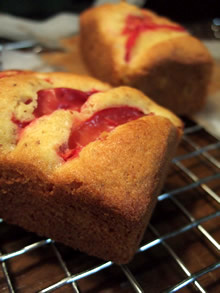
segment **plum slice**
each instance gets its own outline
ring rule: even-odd
[[[34,112],[35,117],[38,118],[44,115],[48,115],[55,111],[55,110],[60,109],[80,111],[81,106],[87,101],[88,97],[95,93],[99,91],[93,90],[88,92],[84,92],[79,90],[67,88],[56,88],[54,89],[50,89],[42,90],[38,91],[38,105]]]
[[[122,32],[123,35],[128,35],[125,47],[126,51],[125,56],[125,62],[129,62],[131,58],[131,51],[135,44],[140,34],[144,32],[155,30],[166,29],[176,31],[184,31],[185,29],[181,26],[177,25],[167,24],[156,23],[152,20],[151,16],[145,14],[140,16],[138,15],[128,15],[126,19],[126,23],[124,28]]]
[[[101,138],[101,134],[105,132],[110,132],[116,127],[120,125],[139,118],[145,115],[143,112],[138,109],[132,107],[124,106],[119,107],[115,107],[109,108],[96,112],[92,117],[87,120],[83,122],[76,128],[73,127],[69,137],[68,143],[62,145],[57,153],[66,161],[70,159],[77,157],[82,148],[91,142],[92,142]]]
[[[56,88],[52,89],[47,89],[41,90],[37,92],[38,97],[37,98],[37,106],[33,112],[35,119],[39,118],[44,115],[50,115],[55,111],[59,109],[72,110],[76,111],[80,111],[82,106],[92,94],[99,92],[99,91],[94,89],[90,91],[86,92],[75,89],[67,88]],[[18,135],[20,138],[21,131],[34,120],[25,121],[21,121],[15,117],[14,113],[11,119],[13,123],[17,124],[18,130]],[[29,98],[25,103],[27,105],[31,103],[32,99]]]

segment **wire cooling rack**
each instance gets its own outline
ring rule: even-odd
[[[0,261],[1,265],[0,280],[0,292],[114,292],[174,292],[178,291],[185,292],[220,292],[220,267],[219,254],[220,246],[219,242],[220,238],[219,220],[220,212],[219,207],[220,199],[218,195],[220,189],[219,152],[220,142],[217,138],[206,132],[201,126],[186,118],[184,120],[186,126],[182,142],[174,159],[163,191],[158,198],[158,203],[141,245],[131,263],[119,266],[109,261],[105,262],[68,248],[49,239],[43,239],[16,227],[7,224],[0,220]]]

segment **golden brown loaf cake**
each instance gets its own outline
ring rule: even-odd
[[[53,239],[92,255],[119,263],[126,263],[131,259],[139,244],[156,202],[157,195],[163,183],[169,163],[178,143],[182,130],[182,123],[174,114],[156,104],[137,90],[127,87],[112,88],[108,85],[94,79],[66,73],[42,73],[11,71],[0,73],[0,97],[1,101],[0,120],[0,217],[8,222]]]
[[[96,8],[92,8],[82,13],[80,20],[80,44],[85,61],[94,76],[115,86],[124,85],[128,85],[141,90],[158,103],[181,115],[190,114],[201,109],[205,102],[209,82],[212,70],[212,59],[208,51],[200,41],[189,34],[182,26],[156,14],[148,10],[141,9],[126,3],[119,3],[117,4],[105,4]]]

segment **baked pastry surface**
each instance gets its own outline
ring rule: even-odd
[[[181,115],[190,114],[197,111],[203,107],[207,93],[208,85],[211,77],[212,67],[212,59],[208,51],[200,41],[192,36],[182,27],[178,24],[147,10],[141,9],[126,3],[120,3],[118,4],[107,4],[94,8],[92,8],[82,13],[80,20],[80,45],[82,49],[82,53],[86,63],[93,75],[116,86],[123,85],[128,85],[140,89],[158,103]]]
[[[157,105],[139,91],[128,87],[121,87],[113,89],[108,85],[91,78],[64,73],[40,73],[16,71],[0,72],[1,103],[0,114],[0,217],[10,223],[15,224],[40,235],[46,236],[89,254],[119,263],[126,263],[131,259],[139,244],[156,202],[157,195],[161,189],[168,167],[181,135],[182,129],[182,122],[169,111]]]

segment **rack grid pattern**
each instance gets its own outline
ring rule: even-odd
[[[218,224],[220,213],[219,207],[220,199],[216,190],[219,188],[218,183],[211,187],[213,182],[219,182],[220,174],[219,170],[220,164],[218,159],[220,154],[219,152],[220,142],[214,137],[209,134],[200,126],[186,118],[186,127],[181,145],[184,145],[184,152],[180,150],[180,153],[173,160],[172,164],[175,171],[175,176],[183,177],[189,183],[170,190],[166,183],[162,194],[158,198],[158,205],[162,205],[166,202],[170,203],[174,206],[178,213],[185,217],[186,223],[180,227],[168,230],[166,233],[160,233],[157,227],[157,216],[154,216],[146,232],[153,234],[153,240],[148,241],[144,239],[134,259],[141,255],[144,260],[148,261],[147,252],[156,247],[165,251],[175,263],[180,273],[181,277],[179,281],[157,291],[158,292],[177,292],[178,290],[190,287],[190,291],[185,292],[209,292],[205,287],[200,280],[202,276],[206,276],[213,272],[217,272],[220,267],[220,262],[218,256],[220,245],[218,241],[218,232],[215,238],[206,226],[208,222],[214,221]],[[107,274],[110,267],[123,275],[127,288],[123,292],[149,292],[145,284],[144,287],[138,277],[136,270],[132,271],[130,264],[118,266],[110,261],[100,263],[95,265],[90,260],[91,266],[84,270],[71,270],[68,265],[57,244],[52,239],[38,239],[30,244],[15,250],[10,251],[6,253],[0,250],[0,262],[3,275],[0,274],[0,284],[5,281],[8,285],[4,287],[7,292],[23,292],[21,288],[18,290],[13,274],[10,270],[10,260],[15,260],[33,252],[39,250],[43,247],[48,247],[52,252],[63,272],[63,277],[52,283],[48,286],[36,290],[40,293],[53,292],[67,292],[66,286],[68,285],[69,292],[88,292],[81,289],[80,282],[92,276],[96,278],[100,274],[104,272]],[[207,246],[214,256],[215,260],[208,265],[199,267],[197,270],[192,272],[185,262],[182,256],[177,253],[169,241],[173,239],[175,242],[179,235],[184,235],[187,233],[196,234],[202,243]],[[191,211],[186,206],[184,200],[196,191],[203,194],[203,195],[212,207],[212,212],[200,217],[195,217]],[[207,176],[200,178],[194,171],[194,167],[196,163],[192,164],[192,159],[198,159],[199,164],[204,165],[208,164],[211,169],[212,173]],[[0,219],[0,239],[2,239],[1,232],[4,221]],[[199,138],[206,137],[205,141],[197,142]],[[26,292],[37,292],[29,288]],[[97,288],[89,292],[99,292]],[[188,165],[184,163],[188,161],[192,165]],[[196,137],[196,142],[193,138],[194,134]],[[74,257],[78,257],[75,251]],[[191,244],[186,242],[186,246]],[[1,245],[2,240],[0,240],[0,249]],[[12,230],[17,228],[13,226]],[[116,290],[112,292],[120,292]]]

